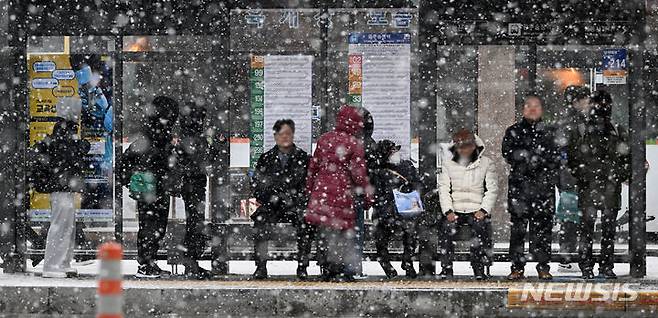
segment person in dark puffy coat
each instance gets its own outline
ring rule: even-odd
[[[422,185],[416,169],[410,160],[402,160],[400,156],[400,146],[389,140],[383,140],[378,143],[378,155],[382,165],[375,175],[372,182],[375,189],[375,201],[373,218],[375,225],[375,237],[378,260],[388,278],[396,277],[397,273],[391,264],[389,258],[388,245],[397,232],[402,232],[404,251],[402,257],[402,267],[406,272],[406,277],[415,278],[417,274],[413,266],[412,258],[415,254],[416,244],[416,224],[418,217],[404,217],[398,214],[393,191],[397,190],[404,193],[415,191],[422,192]]]
[[[338,112],[335,129],[322,135],[317,142],[317,146],[309,165],[306,190],[309,195],[309,201],[305,219],[308,223],[318,226],[319,236],[319,262],[323,269],[323,279],[352,279],[351,275],[346,273],[346,264],[355,264],[354,229],[356,217],[355,212],[354,195],[364,195],[364,209],[368,209],[372,203],[373,190],[370,186],[368,178],[363,145],[360,139],[363,128],[362,117],[356,108],[345,105]]]
[[[590,88],[586,86],[568,86],[564,92],[564,108],[561,112],[556,131],[557,138],[556,139],[560,147],[562,163],[561,165],[560,182],[558,186],[560,193],[556,216],[556,221],[560,223],[560,252],[565,255],[558,265],[558,271],[563,272],[569,272],[578,271],[575,257],[568,256],[568,254],[576,254],[579,239],[578,228],[581,214],[577,206],[578,198],[575,179],[567,165],[568,160],[567,145],[570,140],[576,140],[578,134],[584,131],[590,108]]]
[[[29,181],[36,192],[50,193],[51,217],[51,223],[47,234],[44,260],[43,277],[61,278],[77,273],[71,266],[75,241],[75,193],[84,191],[84,170],[85,166],[84,157],[90,149],[89,141],[81,140],[77,137],[78,127],[77,123],[71,120],[59,119],[56,123],[51,134],[34,146],[32,162],[33,168],[29,177]]]
[[[262,154],[257,162],[252,180],[252,187],[254,196],[260,205],[256,211],[251,217],[254,222],[254,239],[255,259],[257,268],[253,276],[257,279],[263,279],[267,277],[268,240],[272,239],[271,235],[272,229],[278,223],[292,223],[297,229],[298,259],[297,276],[301,279],[306,279],[311,247],[315,231],[315,227],[303,221],[303,217],[307,202],[306,189],[306,179],[309,157],[307,153],[294,144],[295,122],[289,119],[283,119],[275,122],[273,128],[276,144],[273,148]]]
[[[148,172],[154,176],[155,193],[137,201],[137,210],[139,223],[138,238],[138,255],[137,259],[139,266],[136,276],[140,278],[156,278],[171,273],[159,268],[156,263],[156,257],[160,246],[160,242],[165,235],[169,211],[171,180],[170,160],[173,153],[172,130],[178,116],[178,103],[170,97],[158,96],[146,108],[144,112],[141,133],[122,155],[119,164],[120,177],[124,186],[129,187],[133,175],[138,172]]]
[[[184,275],[189,278],[198,279],[206,279],[210,277],[210,272],[200,267],[197,260],[201,258],[209,238],[206,233],[205,218],[205,208],[207,173],[216,147],[208,142],[205,129],[206,110],[193,101],[180,108],[178,119],[180,127],[180,136],[174,148],[174,153],[170,159],[170,177],[171,185],[167,188],[172,194],[181,195],[185,206],[186,222],[186,229],[184,238],[180,247],[183,252],[182,262],[185,267]]]
[[[616,278],[614,271],[614,248],[617,216],[621,206],[621,183],[629,179],[630,171],[630,154],[626,130],[612,122],[612,97],[605,91],[597,91],[592,96],[591,100],[592,106],[584,128],[576,133],[571,135],[572,139],[568,144],[568,167],[576,179],[578,195],[578,202],[582,215],[579,226],[580,241],[578,246],[580,260],[579,265],[584,279],[594,279],[593,269],[594,263],[592,248],[595,222],[597,218],[597,212],[601,213],[602,236],[601,243],[601,255],[599,267],[599,276],[606,279],[612,279]]]
[[[536,96],[531,95],[526,97],[523,107],[523,118],[508,128],[505,133],[502,144],[502,155],[510,166],[510,173],[508,179],[508,210],[511,222],[511,232],[509,253],[512,261],[511,273],[508,278],[514,280],[524,278],[524,269],[526,261],[524,253],[524,246],[525,238],[529,227],[530,235],[530,253],[538,263],[537,270],[540,279],[551,279],[550,267],[553,218],[555,211],[555,186],[559,183],[560,153],[559,148],[555,141],[555,135],[552,129],[542,121],[543,111],[542,101]]]

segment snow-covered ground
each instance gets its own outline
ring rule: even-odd
[[[296,262],[292,261],[272,261],[268,263],[268,271],[271,276],[294,276],[296,271]],[[255,266],[253,261],[231,261],[229,265],[230,274],[237,275],[243,275],[247,277],[253,273]],[[87,276],[96,274],[98,270],[98,261],[87,261],[89,262],[74,263],[74,266],[81,275]],[[382,277],[385,274],[377,262],[367,261],[363,263],[364,273],[369,276]],[[647,257],[647,279],[653,280],[658,279],[658,257]],[[491,268],[491,275],[499,277],[503,277],[509,273],[510,267],[510,263],[506,262],[495,262]],[[455,275],[466,278],[472,275],[471,268],[467,262],[455,262]],[[25,279],[26,275],[16,275],[2,274],[0,277],[0,284],[5,286],[10,285],[14,282]],[[122,270],[124,275],[131,275],[137,272],[137,261],[127,260],[122,262]],[[562,276],[570,278],[576,278],[580,276],[579,271],[571,272],[559,272],[556,263],[551,264],[553,274],[558,277]],[[41,266],[33,267],[29,266],[27,270],[29,276],[33,276],[45,282],[50,280],[39,277],[42,270]],[[629,264],[617,264],[614,269],[618,275],[624,276],[629,274]],[[532,277],[537,275],[535,268],[536,263],[528,263],[526,267],[526,276]],[[319,275],[319,268],[313,261],[309,269],[309,275]],[[392,262],[400,275],[405,274],[400,266],[400,262]],[[159,261],[160,268],[171,270],[171,267],[164,261]],[[201,265],[206,268],[210,268],[210,261],[202,261]],[[179,265],[178,272],[182,273],[183,267]],[[440,271],[439,267],[436,272]],[[416,262],[416,269],[418,265]]]

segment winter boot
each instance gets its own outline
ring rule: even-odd
[[[581,278],[587,280],[591,280],[595,278],[595,276],[592,269],[590,268],[586,268],[581,270],[582,273]]]
[[[414,267],[413,268],[413,263],[409,262],[403,262],[402,264],[402,268],[404,269],[406,273],[406,277],[409,278],[414,279],[418,276],[416,271]]]
[[[267,279],[268,275],[266,264],[266,263],[263,262],[258,264],[256,269],[252,276],[253,279],[258,280],[262,280]]]
[[[387,278],[390,279],[391,279],[397,276],[398,274],[397,272],[391,264],[390,262],[386,261],[384,262],[380,262],[380,264],[385,273]]]
[[[552,280],[553,278],[552,274],[547,270],[542,270],[538,271],[538,278],[541,280]]]
[[[486,274],[485,275],[484,265],[476,264],[478,265],[472,265],[474,276],[475,279],[478,280],[485,280],[488,278]]]
[[[184,277],[188,279],[202,280],[206,280],[211,278],[211,272],[199,266],[197,261],[189,258],[183,259],[183,265],[185,266]]]
[[[340,266],[333,264],[326,264],[321,267],[321,280],[326,282],[337,281],[342,273],[341,272]]]
[[[419,276],[424,277],[431,277],[435,276],[435,265],[430,263],[431,264],[420,264],[419,272]]]
[[[513,269],[509,275],[507,277],[508,280],[521,280],[525,278],[524,274],[524,270]]]
[[[439,278],[442,279],[452,279],[454,276],[453,269],[451,268],[443,268],[439,275]]]
[[[600,278],[609,279],[617,279],[617,275],[614,272],[612,268],[602,268],[600,269],[599,270],[599,276]]]
[[[296,273],[298,279],[302,281],[308,280],[307,267],[302,265],[298,265]]]

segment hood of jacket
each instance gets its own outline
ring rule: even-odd
[[[473,134],[475,140],[476,148],[471,159],[471,163],[472,163],[480,159],[483,155],[486,148],[486,147],[483,141],[477,134]],[[450,145],[449,149],[453,155],[452,161],[458,161],[458,155],[457,150],[454,144],[454,142],[453,141]]]
[[[337,115],[336,122],[335,130],[339,132],[343,132],[353,136],[356,136],[362,133],[364,128],[363,119],[361,115],[357,109],[351,106],[345,105],[340,108],[340,109]]]

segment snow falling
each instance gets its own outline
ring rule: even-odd
[[[404,317],[518,315],[547,316],[588,316],[603,312],[655,315],[658,269],[658,127],[657,52],[658,1],[299,1],[82,1],[0,1],[0,260],[1,316],[170,316],[174,317],[327,316]]]

